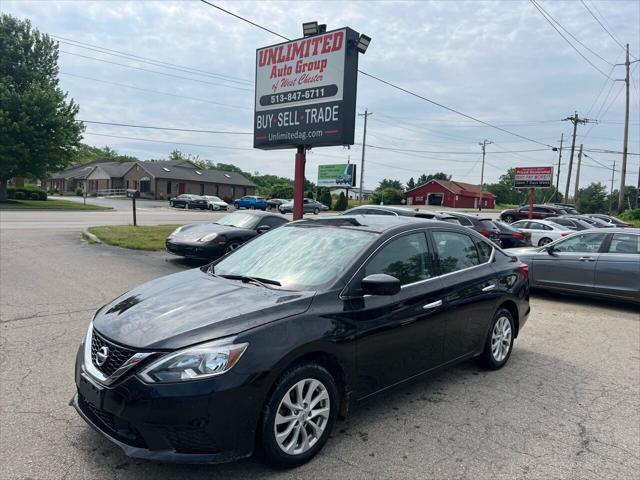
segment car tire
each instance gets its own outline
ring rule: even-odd
[[[514,218],[512,215],[505,215],[503,219],[506,223],[513,223],[515,219]]]
[[[545,237],[545,238],[540,239],[538,243],[538,246],[543,246],[548,244],[552,242],[553,241],[549,238]]]
[[[251,210],[255,210],[256,207],[254,205],[250,205],[249,209]]]
[[[174,207],[174,203],[171,201],[170,200],[169,205],[170,207]]]
[[[240,242],[236,240],[235,240],[228,242],[225,248],[225,254],[226,254],[234,250],[235,250],[241,246],[241,242]]]
[[[214,209],[213,205],[209,205],[208,208],[209,210],[213,211]]]
[[[318,215],[319,214],[319,210],[316,206],[313,211],[314,215]]]
[[[515,328],[515,323],[512,315],[509,310],[501,307],[495,314],[492,320],[490,329],[485,344],[484,350],[480,358],[483,365],[487,368],[493,370],[497,370],[503,367],[509,359],[513,349]]]
[[[240,207],[238,203],[234,203],[234,208],[236,209],[240,209]]]
[[[304,363],[292,367],[282,374],[276,383],[272,393],[266,403],[262,418],[261,433],[262,450],[268,462],[280,468],[291,468],[299,466],[310,460],[321,450],[328,439],[336,419],[339,403],[339,394],[334,378],[324,367],[314,363]],[[314,403],[323,406],[319,409],[310,408]],[[302,399],[297,398],[301,387]],[[287,447],[291,448],[290,452],[286,452]],[[284,436],[277,435],[278,430]],[[294,412],[299,412],[296,418]],[[299,410],[292,410],[299,406]],[[283,420],[288,417],[292,420]]]

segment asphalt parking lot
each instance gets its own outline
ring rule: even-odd
[[[532,315],[517,342],[509,364],[498,372],[486,372],[470,361],[433,377],[422,379],[366,402],[345,421],[338,422],[329,443],[314,461],[294,471],[276,471],[253,459],[219,466],[178,466],[131,460],[87,426],[67,404],[74,392],[73,369],[74,355],[94,310],[137,283],[195,266],[163,253],[143,253],[81,242],[77,227],[52,226],[36,221],[21,229],[13,217],[13,228],[5,228],[3,213],[0,242],[0,479],[107,479],[324,478],[509,479],[599,479],[604,478],[637,479],[640,466],[640,315],[635,307],[538,293],[532,297]]]

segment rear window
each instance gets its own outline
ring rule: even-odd
[[[480,220],[480,223],[482,227],[490,230],[495,230],[496,227],[495,226],[492,221],[488,220]]]
[[[640,253],[640,235],[626,234],[621,233],[617,233],[613,235],[609,248],[609,253],[615,253],[638,254]]]
[[[459,225],[461,225],[460,221],[456,218],[450,217],[446,217],[448,218],[444,218],[443,221],[454,224]]]

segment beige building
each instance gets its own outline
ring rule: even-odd
[[[180,194],[215,195],[228,201],[241,196],[255,194],[256,185],[238,173],[200,168],[190,161],[167,161],[113,162],[96,161],[88,164],[74,166],[50,176],[45,182],[47,190],[73,194],[78,187],[89,194],[107,195],[121,192],[127,189],[139,190],[142,198],[165,200]]]

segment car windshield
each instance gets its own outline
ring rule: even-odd
[[[337,228],[299,225],[275,229],[256,238],[244,248],[225,257],[214,266],[214,275],[240,275],[278,281],[284,289],[295,290],[315,290],[333,281],[340,276],[364,247],[376,238],[376,233]],[[286,255],[285,262],[279,251]]]
[[[260,219],[257,215],[254,215],[250,213],[242,212],[235,212],[225,216],[213,223],[217,224],[250,229],[256,226]]]
[[[219,202],[223,201],[218,197],[216,196],[208,196],[207,198],[212,201]]]

